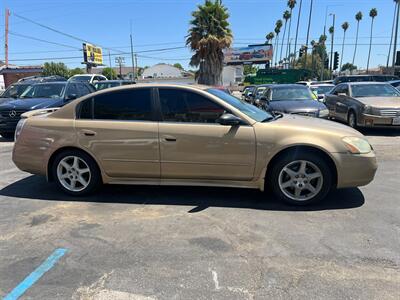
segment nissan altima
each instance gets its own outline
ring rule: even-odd
[[[263,190],[268,186],[276,197],[292,204],[304,205],[324,199],[332,189],[362,186],[373,180],[377,167],[375,153],[364,136],[350,127],[325,120],[294,115],[272,114],[240,100],[220,90],[204,86],[185,86],[152,84],[120,87],[104,90],[84,96],[58,109],[33,111],[25,113],[16,130],[16,140],[13,152],[13,162],[22,170],[35,174],[46,176],[49,181],[54,181],[62,191],[77,196],[92,192],[102,184],[129,184],[215,186],[249,188]]]

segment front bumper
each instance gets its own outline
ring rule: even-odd
[[[361,114],[359,119],[358,122],[358,126],[367,127],[391,127],[400,128],[400,124],[398,125],[393,125],[393,119],[397,118],[395,117],[390,117],[374,115],[366,114]]]
[[[14,132],[18,123],[19,119],[20,120],[19,116],[18,118],[8,119],[0,118],[0,132]]]
[[[369,184],[373,180],[378,167],[376,157],[374,151],[369,152],[371,153],[365,154],[335,153],[332,154],[334,158],[336,164],[338,176],[337,181],[337,188],[343,188],[363,186]]]

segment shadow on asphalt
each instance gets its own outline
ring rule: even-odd
[[[364,128],[358,130],[363,134],[367,136],[380,136],[385,137],[385,136],[389,137],[400,136],[400,128]]]
[[[0,136],[0,143],[7,142],[12,142],[15,140],[11,139],[6,139]]]
[[[262,210],[283,211],[312,211],[355,208],[363,205],[365,201],[364,197],[360,190],[356,188],[339,190],[334,192],[324,201],[318,204],[304,207],[288,206],[267,193],[263,193],[257,190],[226,188],[192,187],[138,186],[112,185],[106,185],[94,194],[89,196],[79,198],[66,195],[59,190],[55,184],[46,182],[45,178],[38,176],[30,176],[13,183],[0,190],[0,195],[9,197],[53,201],[73,201],[82,202],[115,203],[157,205],[166,205],[195,206],[187,212],[190,213],[196,213],[211,207],[220,207],[243,208]]]

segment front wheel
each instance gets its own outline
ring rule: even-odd
[[[356,115],[354,111],[350,111],[348,115],[348,125],[353,128],[357,128],[357,120]]]
[[[273,166],[269,173],[272,190],[278,198],[290,204],[299,205],[305,205],[318,202],[324,199],[330,191],[332,187],[332,171],[324,158],[315,153],[290,152],[281,157]]]
[[[86,153],[76,150],[68,150],[57,155],[52,166],[52,174],[59,188],[60,188],[66,193],[75,196],[79,196],[88,194],[96,189],[101,184],[101,176],[100,171],[95,161]]]

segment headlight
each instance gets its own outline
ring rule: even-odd
[[[14,140],[16,141],[21,132],[24,125],[27,119],[25,118],[23,119],[21,119],[18,123],[16,127],[16,128],[14,136]]]
[[[342,139],[342,140],[350,152],[354,154],[365,154],[370,153],[372,149],[370,143],[369,145],[368,141],[362,138],[358,137],[346,137]]]
[[[319,116],[320,118],[324,118],[329,116],[329,110],[327,109],[323,109],[319,111]]]
[[[365,105],[363,109],[363,113],[370,114],[372,114],[372,107],[368,105]]]

